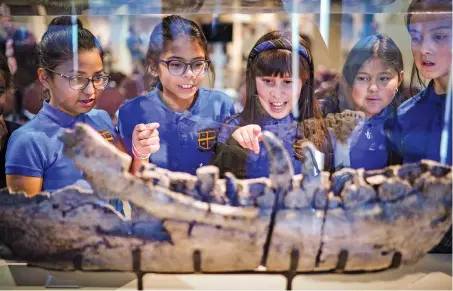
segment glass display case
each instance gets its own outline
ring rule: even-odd
[[[48,275],[48,286],[78,286],[88,278],[47,270],[136,272],[138,289],[144,289],[143,276],[148,273],[239,273],[243,275],[283,275],[277,289],[291,289],[313,284],[301,278],[312,273],[341,273],[340,278],[325,279],[349,287],[341,278],[349,273],[377,271],[418,262],[417,267],[393,270],[396,277],[365,274],[359,288],[370,288],[383,277],[390,288],[403,284],[408,289],[418,277],[410,277],[420,271],[432,280],[436,271],[450,279],[438,278],[438,287],[451,288],[451,162],[452,151],[451,50],[452,0],[60,0],[3,0],[0,5],[0,61],[6,64],[0,65],[0,141],[3,167],[2,190],[0,197],[0,258],[30,263],[45,269],[8,266],[17,286],[28,284],[22,274],[30,271],[39,280]],[[8,218],[13,212],[40,222],[30,224],[44,234],[49,251],[25,247],[28,236],[15,236],[25,231],[21,223]],[[100,274],[99,280],[113,280],[104,286],[119,287],[135,278],[129,272],[116,281]],[[88,236],[92,241],[71,240],[49,233],[69,231],[67,236]],[[72,211],[84,203],[89,198],[93,209]],[[30,200],[9,196],[8,192],[23,192]],[[171,244],[174,248],[151,246],[148,241]],[[66,215],[80,221],[74,231]],[[112,251],[115,238],[122,249]],[[37,211],[26,200],[41,205]],[[179,250],[187,244],[190,255]],[[241,241],[245,247],[235,255]],[[129,260],[123,268],[115,264]],[[104,138],[92,134],[92,127]],[[89,220],[80,217],[87,210]],[[84,191],[97,194],[87,198]]]

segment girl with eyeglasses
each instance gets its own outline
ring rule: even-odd
[[[111,119],[105,111],[93,109],[96,104],[96,99],[101,90],[107,85],[109,78],[103,71],[103,52],[99,42],[90,31],[84,28],[78,19],[74,26],[70,16],[62,16],[52,20],[37,49],[39,61],[38,77],[43,86],[48,97],[41,110],[33,119],[13,133],[9,142],[6,157],[6,178],[7,184],[11,191],[23,191],[31,196],[42,191],[51,192],[69,185],[75,184],[87,189],[92,188],[83,178],[83,173],[75,167],[74,163],[63,154],[63,144],[58,137],[63,130],[73,128],[77,122],[83,122],[98,130],[106,140],[122,148],[121,143]],[[152,144],[151,135],[155,135],[155,131],[136,131],[141,134],[145,142]],[[77,50],[73,51],[73,32],[77,34]],[[140,152],[152,152],[152,146],[141,146]]]
[[[207,73],[214,75],[207,49],[207,41],[200,27],[192,21],[183,18],[179,16],[172,15],[164,18],[154,29],[150,37],[149,46],[147,54],[147,77],[148,85],[155,88],[146,95],[137,97],[126,102],[119,109],[118,125],[120,134],[128,151],[132,155],[149,161],[160,167],[175,171],[179,171],[195,174],[197,168],[210,163],[213,154],[212,149],[217,139],[218,132],[223,121],[234,113],[234,107],[231,99],[223,93],[200,87]],[[137,149],[137,145],[133,139],[133,130],[135,126],[147,124],[159,124],[160,149],[150,156],[141,154]]]

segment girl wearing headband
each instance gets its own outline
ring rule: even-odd
[[[246,99],[243,112],[234,116],[225,123],[219,135],[219,142],[216,147],[216,153],[214,164],[220,168],[220,173],[233,172],[237,177],[246,178],[264,177],[269,176],[268,155],[261,145],[264,130],[270,131],[282,140],[285,147],[292,158],[292,163],[296,174],[304,172],[303,162],[307,158],[303,155],[301,145],[303,141],[308,140],[312,142],[318,150],[325,153],[324,165],[317,165],[327,170],[331,169],[332,153],[332,139],[323,120],[316,100],[313,96],[313,83],[314,77],[312,56],[303,39],[299,38],[299,44],[296,49],[299,56],[299,72],[295,76],[292,71],[292,59],[293,47],[290,33],[280,32],[269,32],[259,39],[250,53],[247,65],[246,86]],[[298,116],[293,115],[292,111],[293,107],[292,90],[293,82],[297,82],[297,101]],[[310,123],[305,121],[311,119]]]

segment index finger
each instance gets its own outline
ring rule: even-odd
[[[135,127],[136,130],[140,132],[146,129],[146,128],[145,124],[141,123],[142,124],[137,124]]]
[[[150,130],[154,130],[158,128],[159,128],[160,124],[156,122],[152,123],[150,123],[146,124],[146,129]]]
[[[259,141],[263,141],[264,137],[263,133],[261,132],[256,135],[256,136],[258,140]]]
[[[257,155],[260,151],[260,148],[258,139],[256,134],[254,128],[250,128],[248,134],[249,135],[252,147],[252,149]]]

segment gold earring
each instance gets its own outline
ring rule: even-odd
[[[148,67],[147,70],[153,77],[156,77],[156,70],[152,69],[150,68],[152,67]]]
[[[41,99],[45,101],[46,100],[50,100],[50,90],[44,87],[42,87],[41,98]]]

